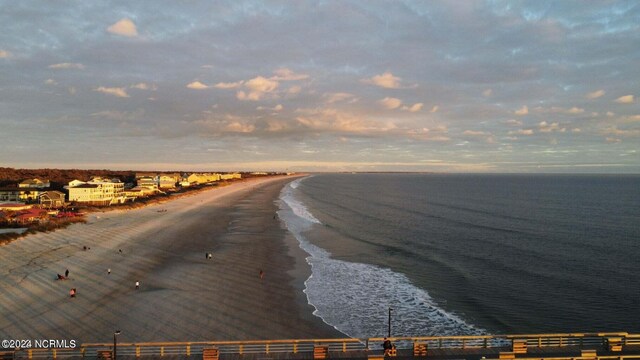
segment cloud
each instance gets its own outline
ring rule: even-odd
[[[301,114],[295,118],[297,126],[310,130],[316,131],[355,134],[372,136],[377,135],[387,134],[397,129],[397,126],[391,121],[379,121],[369,119],[359,114],[332,108],[315,108],[313,109],[297,109],[296,112]]]
[[[137,83],[139,84],[132,85],[129,87],[141,90],[153,90],[153,91],[157,90],[157,86],[155,85],[151,85],[144,83]]]
[[[60,63],[56,64],[53,64],[48,66],[48,68],[53,69],[77,69],[82,70],[86,67],[83,64],[79,63]]]
[[[605,135],[612,135],[624,137],[636,137],[640,136],[640,129],[618,129],[617,126],[612,126],[602,130],[601,133]]]
[[[135,37],[138,35],[136,26],[129,18],[124,18],[108,27],[107,30],[110,33],[117,35],[128,37]]]
[[[577,114],[584,113],[585,110],[583,108],[573,107],[565,111],[569,114]]]
[[[241,80],[242,81],[232,82],[224,83],[226,82],[220,82],[214,85],[213,87],[220,89],[232,89],[240,87],[245,82]]]
[[[585,97],[589,99],[595,99],[600,97],[604,95],[606,91],[602,90],[596,90],[598,91],[591,92],[586,94]]]
[[[278,81],[273,80],[265,78],[261,76],[248,80],[245,84],[246,87],[252,91],[261,92],[265,93],[270,92],[276,90],[279,84]]]
[[[390,97],[385,97],[385,98],[378,101],[378,103],[382,106],[387,109],[395,109],[401,106],[403,102],[399,99]]]
[[[510,131],[507,133],[510,135],[527,135],[525,136],[533,135],[534,133],[532,129],[518,129],[520,130]]]
[[[361,80],[362,82],[374,85],[385,88],[397,89],[401,87],[401,78],[395,76],[390,72],[386,72],[380,75],[376,75],[370,78]]]
[[[434,105],[430,111],[430,113],[435,113],[439,110],[439,106],[437,105],[435,105],[435,107]]]
[[[328,104],[345,101],[348,100],[353,100],[355,97],[355,95],[348,93],[340,92],[336,92],[338,93],[326,93],[322,96],[327,100],[324,101]]]
[[[421,110],[424,104],[422,103],[416,103],[409,107],[405,106],[401,109],[411,112],[417,112]]]
[[[57,83],[54,79],[48,78],[50,79],[47,79],[44,83],[48,85],[56,85]]]
[[[9,52],[4,50],[0,50],[0,58],[8,58],[12,56],[13,55]]]
[[[517,115],[526,115],[530,112],[529,111],[527,106],[523,106],[522,108],[515,111],[514,113]]]
[[[545,133],[557,131],[561,132],[565,132],[567,128],[560,128],[559,123],[555,122],[551,123],[547,123],[546,121],[543,121],[538,124],[539,130],[540,132]]]
[[[506,121],[506,124],[514,126],[520,126],[524,123],[522,121],[514,119],[510,119]]]
[[[255,131],[255,125],[251,124],[248,124],[237,121],[233,121],[226,125],[223,129],[223,130],[227,132],[244,133],[251,133]]]
[[[103,118],[111,120],[122,121],[133,121],[142,117],[145,113],[144,109],[139,109],[135,111],[122,111],[114,110],[102,111],[90,114],[90,116]]]
[[[185,86],[190,89],[201,90],[207,89],[210,87],[198,81],[194,81]]]
[[[432,129],[429,128],[411,129],[406,132],[406,135],[410,138],[417,140],[425,141],[446,142],[450,141],[452,139],[445,134],[449,131],[445,126],[438,126]]]
[[[626,95],[620,97],[615,100],[616,103],[625,104],[629,104],[634,102],[634,95]]]
[[[292,86],[287,90],[287,94],[292,95],[294,95],[300,93],[302,89],[300,86],[296,85],[293,86]]]
[[[278,104],[272,108],[261,106],[259,106],[255,109],[258,110],[268,110],[278,112],[283,110],[284,109],[283,105],[279,104]]]
[[[105,94],[112,95],[117,97],[121,97],[128,98],[129,96],[126,92],[125,88],[109,87],[105,87],[101,86],[95,89],[94,90],[94,91],[101,92]]]
[[[273,92],[278,88],[279,82],[275,80],[269,79],[261,76],[245,81],[244,86],[249,90],[248,92],[242,91],[238,91],[236,94],[236,98],[240,100],[245,100],[256,101],[260,100],[264,98],[266,94]]]
[[[482,94],[484,97],[488,97],[492,96],[493,92],[493,90],[489,88],[490,89],[485,89],[482,93]]]
[[[463,135],[472,136],[486,136],[491,134],[486,132],[481,131],[467,130],[463,132]]]
[[[274,71],[275,75],[270,78],[271,80],[280,81],[292,81],[301,80],[309,78],[309,75],[305,74],[298,74],[287,68],[281,68]]]

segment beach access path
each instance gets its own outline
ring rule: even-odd
[[[0,337],[4,339],[45,339],[74,340],[79,343],[112,341],[114,330],[120,330],[119,341],[128,342],[155,341],[194,341],[345,337],[315,316],[302,290],[310,272],[304,253],[276,216],[278,196],[282,188],[293,177],[274,177],[249,180],[138,209],[89,214],[87,224],[78,224],[49,233],[32,234],[0,248]],[[69,280],[56,280],[57,275],[69,269]],[[77,288],[77,296],[71,299],[69,291]],[[260,278],[259,271],[264,270],[264,278]],[[207,259],[206,253],[212,253],[212,259]],[[134,289],[138,280],[141,289]]]

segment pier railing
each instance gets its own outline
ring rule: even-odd
[[[159,342],[117,343],[117,355],[131,357],[201,356],[204,349],[216,348],[221,355],[228,354],[270,354],[285,353],[292,354],[313,353],[316,347],[326,347],[329,353],[363,352],[369,350],[379,352],[384,338],[374,338],[360,339],[346,338],[344,339],[308,339],[286,340],[226,341],[184,342]],[[513,347],[515,342],[525,343],[527,348],[557,348],[572,347],[582,349],[603,349],[612,338],[620,339],[622,346],[638,346],[638,354],[626,356],[615,355],[610,359],[640,359],[640,334],[630,334],[623,332],[608,332],[606,333],[581,333],[461,336],[397,337],[388,338],[400,349],[413,349],[418,344],[425,345],[429,350],[438,349],[488,349],[501,350]],[[73,349],[18,349],[9,352],[17,359],[32,359],[45,358],[54,359],[77,358],[97,358],[101,353],[113,351],[113,343],[84,343]],[[528,357],[519,355],[517,360],[530,360],[541,359],[538,357]],[[555,360],[576,358],[576,356],[557,358],[544,357],[545,360]],[[598,359],[607,360],[608,356],[598,356]]]

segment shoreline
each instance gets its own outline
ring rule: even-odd
[[[116,328],[122,331],[121,341],[249,340],[255,339],[344,337],[313,314],[302,290],[310,272],[305,256],[279,219],[273,218],[281,189],[295,177],[249,181],[138,209],[89,214],[87,223],[48,233],[34,234],[0,248],[0,287],[7,298],[0,307],[4,316],[0,323],[0,334],[10,338],[47,338],[74,339],[80,343],[108,341]],[[64,273],[65,269],[70,269],[69,280],[54,280],[57,273]],[[68,295],[69,288],[77,288],[78,296],[72,299]],[[205,252],[213,252],[213,260],[206,260]],[[257,273],[264,269],[265,277],[261,280]],[[140,281],[140,289],[135,291],[135,281]],[[168,211],[158,213],[160,207]]]

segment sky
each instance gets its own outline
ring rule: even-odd
[[[0,4],[0,166],[27,168],[47,167],[201,171],[396,171],[526,173],[640,173],[640,1],[208,1],[5,1]]]

